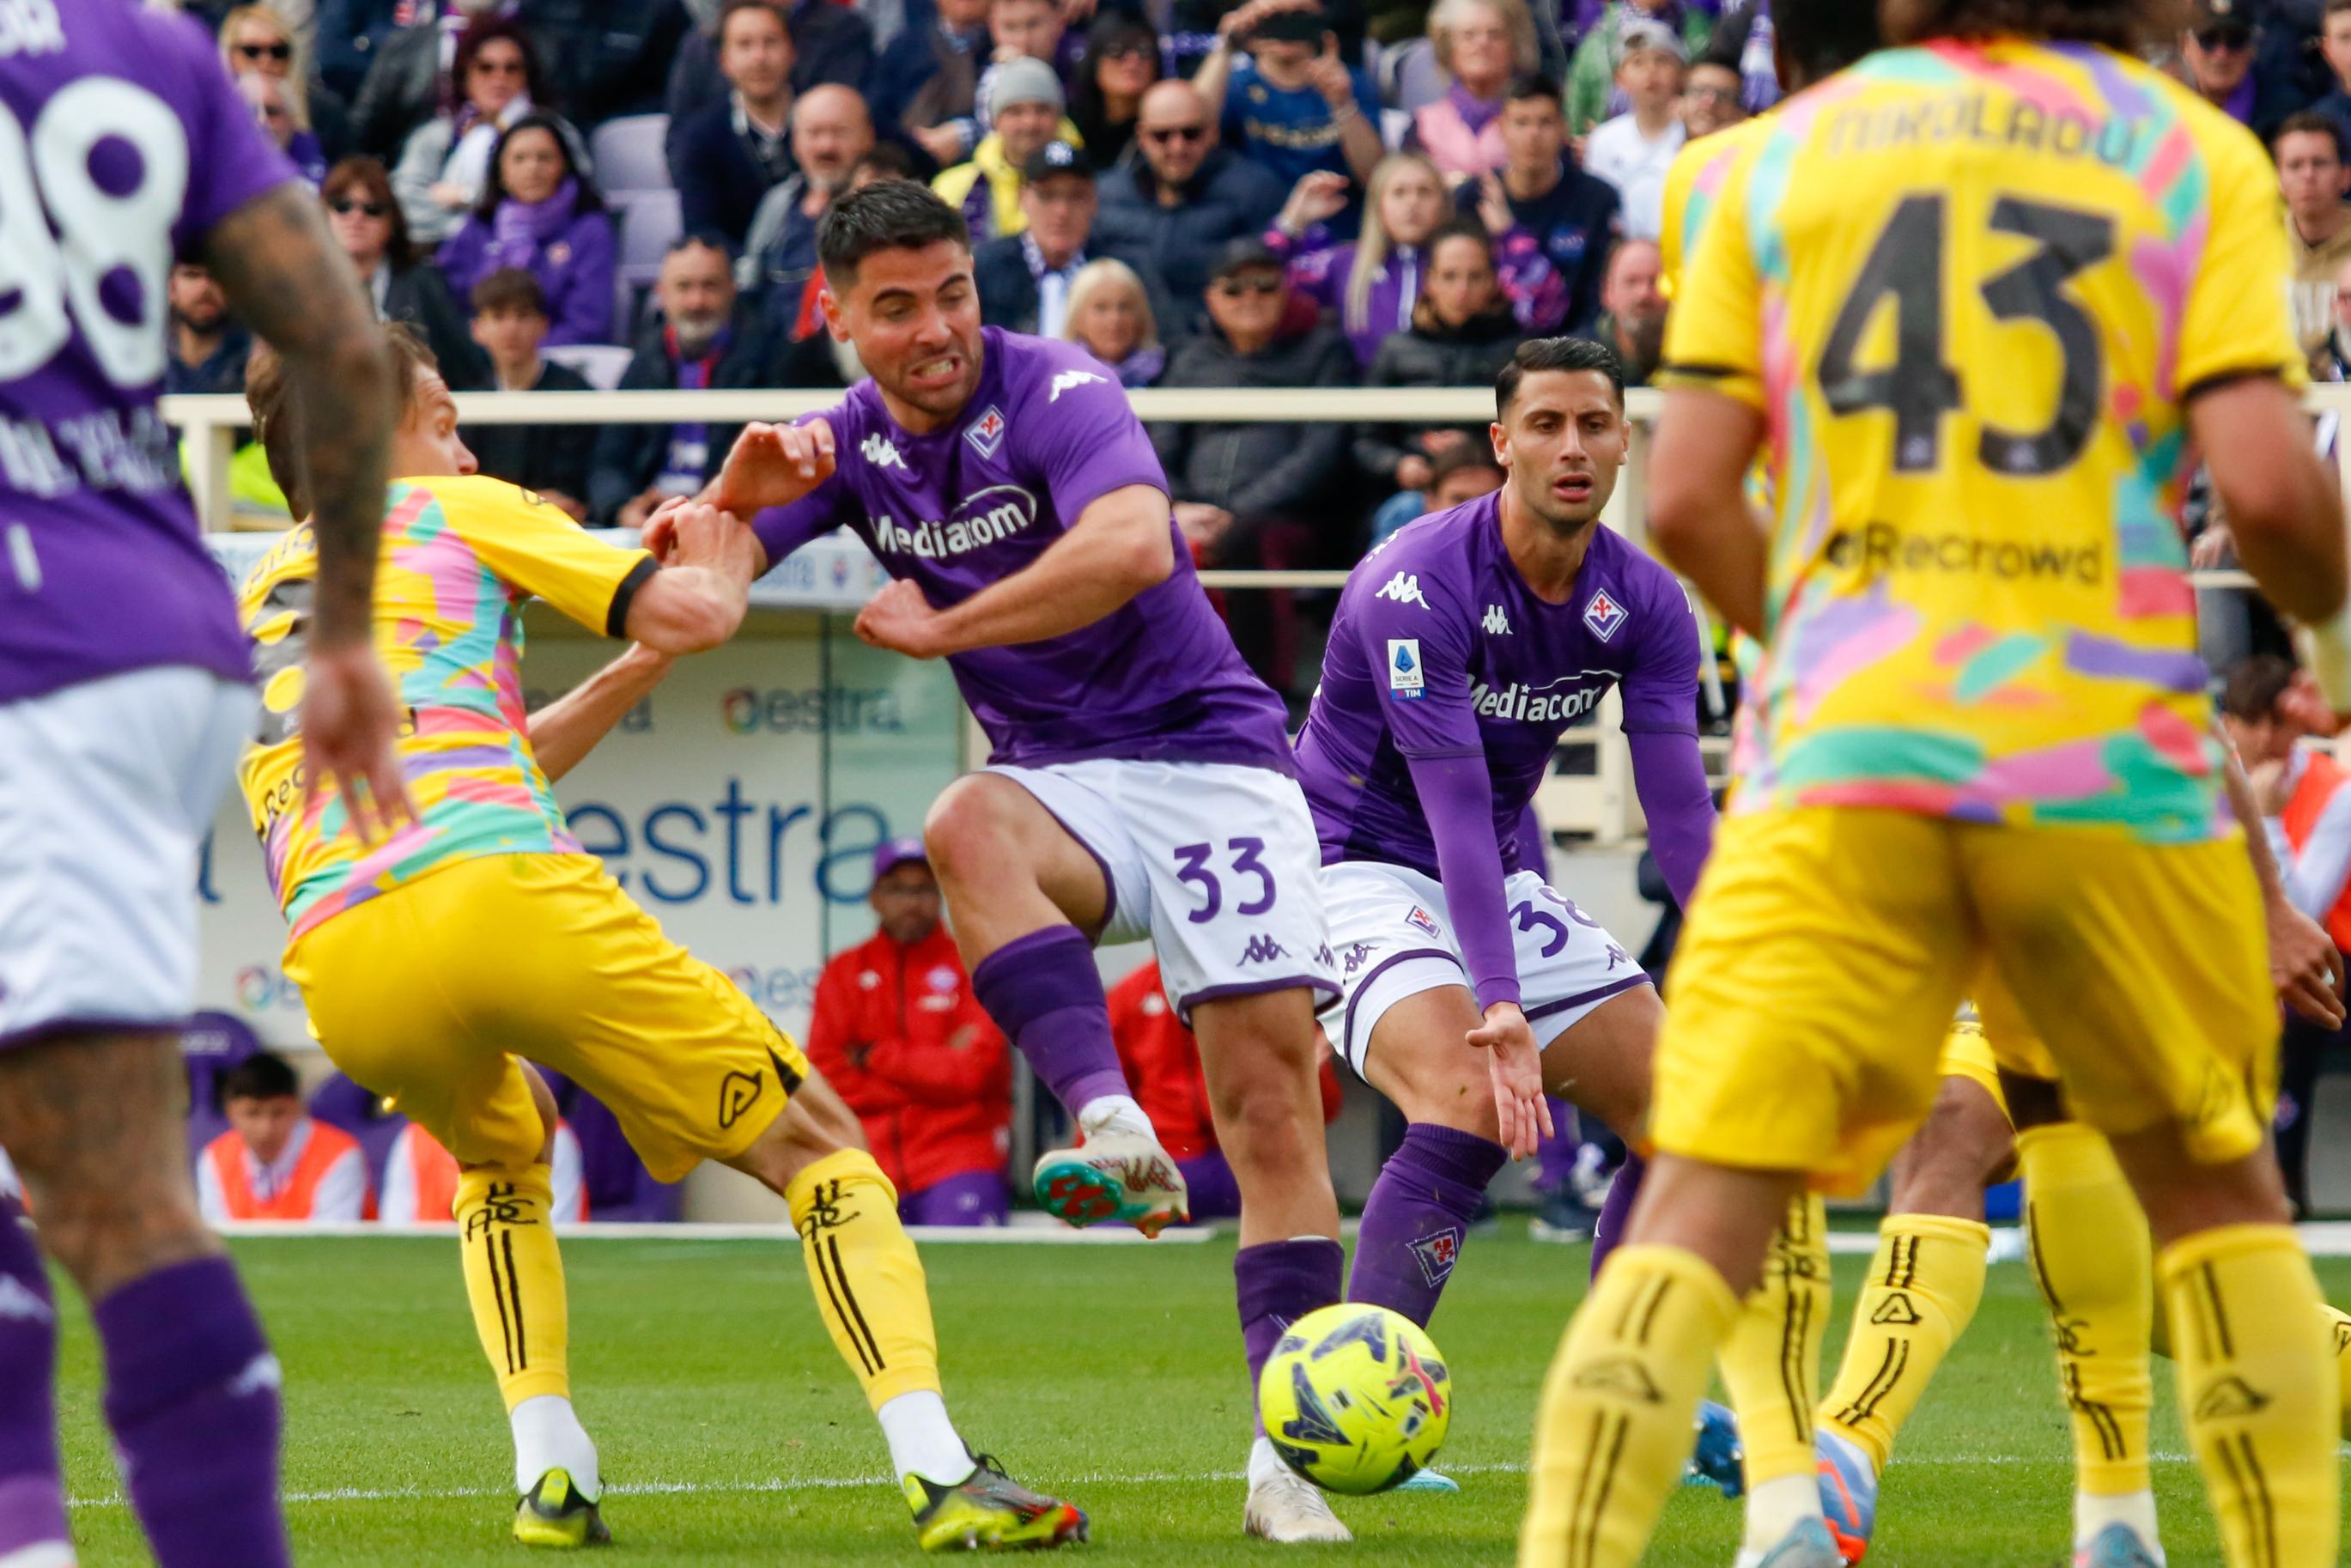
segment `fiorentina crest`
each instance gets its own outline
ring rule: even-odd
[[[1442,1284],[1449,1276],[1457,1261],[1461,1242],[1461,1232],[1457,1228],[1449,1228],[1410,1242],[1410,1249],[1418,1264],[1426,1283],[1432,1288]]]

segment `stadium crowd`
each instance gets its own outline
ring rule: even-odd
[[[1609,342],[1638,384],[1656,368],[1668,309],[1656,244],[1665,172],[1677,151],[1773,103],[1771,0],[284,0],[234,6],[184,0],[209,26],[256,119],[319,188],[334,233],[383,315],[413,324],[461,390],[843,388],[862,371],[822,327],[815,230],[836,194],[879,178],[923,179],[967,213],[985,320],[1077,341],[1127,387],[1485,386],[1526,339],[1568,331]],[[1486,493],[1502,483],[1479,430],[1458,427],[1168,423],[1152,432],[1196,559],[1211,566],[1343,567],[1417,515]],[[2351,0],[2194,0],[2164,63],[2271,146],[2287,224],[2296,324],[2318,380],[2351,376]],[[2256,599],[2206,594],[2206,649],[2271,802],[2301,899],[2351,946],[2349,791],[2310,758],[2322,722],[2293,685],[2283,634]],[[585,524],[639,525],[664,497],[699,489],[733,442],[731,425],[492,426],[468,434],[484,472],[532,487]],[[834,982],[811,1043],[884,1148],[904,1142],[903,1117],[963,1117],[934,1148],[1002,1149],[1005,1047],[975,1008],[972,1040],[866,1039]],[[202,267],[180,266],[171,279],[170,391],[238,391],[252,340]],[[1295,700],[1309,671],[1290,600],[1256,592],[1223,606],[1250,665]],[[2298,1199],[2309,1092],[2331,1040],[2303,1030],[2292,1044],[2281,1141]],[[1001,1215],[1001,1188],[962,1169],[893,1172],[977,1218]],[[2226,522],[2194,506],[2197,565],[2233,565]],[[617,1166],[596,1212],[663,1213]],[[858,975],[898,974],[915,959],[874,953]]]

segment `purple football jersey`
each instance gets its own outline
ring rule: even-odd
[[[1568,601],[1547,603],[1532,591],[1504,547],[1496,493],[1412,523],[1355,569],[1342,594],[1317,692],[1298,747],[1301,780],[1313,811],[1325,862],[1373,859],[1440,875],[1435,844],[1406,759],[1484,754],[1491,778],[1493,828],[1507,870],[1520,869],[1517,830],[1564,729],[1592,713],[1610,685],[1621,688],[1625,730],[1695,734],[1699,652],[1695,620],[1682,588],[1670,573],[1604,525],[1597,528]]]
[[[228,584],[204,550],[180,475],[176,448],[156,409],[167,361],[167,280],[175,258],[196,256],[209,230],[240,205],[298,175],[256,126],[200,26],[126,0],[12,0],[0,36],[0,703],[108,675],[162,664],[192,665],[242,681],[250,671]]]
[[[916,581],[933,606],[946,608],[1027,567],[1065,533],[1092,500],[1128,485],[1168,488],[1163,470],[1119,383],[1076,344],[985,329],[979,384],[960,417],[927,435],[910,434],[892,418],[870,379],[826,413],[838,452],[838,472],[799,504],[762,512],[755,524],[772,566],[814,537],[848,526],[893,576]],[[1246,668],[1207,599],[1171,515],[1174,573],[1102,620],[1054,640],[956,653],[949,661],[965,700],[994,744],[992,762],[1033,766],[1100,758],[1226,763],[1293,770],[1280,701]]]

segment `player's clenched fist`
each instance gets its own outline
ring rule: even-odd
[[[703,497],[725,509],[747,517],[762,508],[787,506],[799,500],[833,474],[835,466],[834,437],[830,423],[820,417],[798,425],[754,423],[744,427],[716,478]]]
[[[853,627],[858,637],[872,645],[927,660],[950,652],[940,633],[938,612],[931,606],[919,586],[910,580],[896,580],[881,590],[860,613]]]

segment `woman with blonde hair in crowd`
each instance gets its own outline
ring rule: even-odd
[[[1501,170],[1508,161],[1499,128],[1506,89],[1514,77],[1535,70],[1540,63],[1536,26],[1525,0],[1438,0],[1427,22],[1436,61],[1451,79],[1446,94],[1414,112],[1405,146],[1426,154],[1448,181],[1457,182]]]
[[[1361,367],[1368,370],[1384,338],[1409,329],[1424,287],[1429,237],[1454,215],[1454,204],[1440,172],[1427,156],[1408,152],[1384,157],[1372,173],[1360,235],[1355,241],[1298,255],[1298,236],[1345,209],[1349,189],[1343,177],[1321,172],[1306,174],[1296,184],[1266,242],[1288,260],[1290,287],[1335,316]],[[1488,219],[1501,290],[1521,325],[1558,319],[1566,286],[1532,236],[1510,221],[1506,208]]]
[[[1071,281],[1062,336],[1086,349],[1095,359],[1115,373],[1122,386],[1130,389],[1152,386],[1165,369],[1166,357],[1159,337],[1153,308],[1142,279],[1128,264],[1103,257],[1084,265]]]
[[[281,83],[294,129],[287,154],[314,187],[323,179],[332,161],[348,150],[348,115],[341,99],[316,81],[303,37],[280,12],[269,5],[248,4],[236,6],[224,17],[218,36],[221,57],[231,76],[261,75]]]

